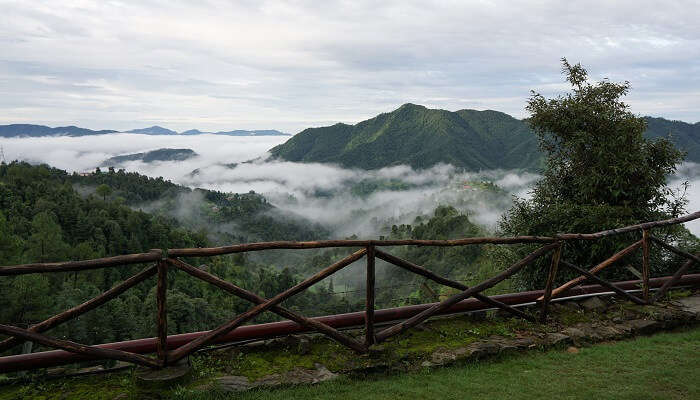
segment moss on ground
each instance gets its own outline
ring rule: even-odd
[[[225,375],[245,376],[252,381],[271,374],[282,374],[298,368],[312,369],[319,363],[335,373],[351,371],[370,371],[376,368],[383,370],[414,368],[437,351],[455,349],[494,336],[509,338],[520,336],[540,335],[547,332],[557,332],[568,326],[601,320],[653,317],[664,310],[656,306],[638,306],[630,303],[616,302],[603,313],[585,312],[576,306],[552,305],[553,320],[548,324],[535,324],[516,318],[506,318],[500,313],[490,312],[481,319],[467,316],[444,317],[432,320],[376,346],[376,350],[368,355],[359,355],[338,343],[319,335],[313,336],[302,346],[300,341],[280,339],[255,346],[234,347],[194,356],[191,360],[193,369],[192,378],[188,383],[152,398],[184,398],[182,394],[212,390],[217,377]],[[0,400],[31,399],[57,400],[62,399],[147,399],[150,395],[138,390],[132,371],[100,375],[48,380],[37,373],[29,376],[23,383],[0,386]],[[362,331],[348,332],[358,338],[364,337]],[[684,296],[683,291],[672,296]]]

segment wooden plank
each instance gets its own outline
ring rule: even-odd
[[[152,250],[146,253],[133,254],[79,261],[72,261],[53,263],[38,263],[9,266],[0,267],[0,276],[5,276],[35,273],[81,271],[114,266],[157,261],[161,258],[161,250]]]
[[[453,281],[435,274],[431,271],[423,267],[385,252],[378,249],[375,251],[377,257],[396,266],[425,277],[437,283],[463,291],[469,289],[469,287],[459,282]],[[473,296],[482,302],[509,312],[510,313],[535,323],[536,319],[534,317],[518,309],[479,293]]]
[[[508,278],[519,271],[527,265],[531,263],[541,256],[547,253],[557,247],[558,243],[554,243],[541,247],[495,276],[445,300],[404,321],[382,331],[376,334],[377,344],[392,336],[399,334],[412,327],[420,323],[437,313],[444,310],[461,301],[491,287]]]
[[[690,259],[680,267],[674,274],[659,290],[656,294],[653,300],[654,302],[658,301],[664,297],[670,288],[674,286],[686,273],[696,260]]]
[[[132,363],[154,368],[159,367],[159,363],[154,359],[137,354],[119,350],[99,348],[92,346],[88,346],[70,341],[51,338],[42,334],[19,328],[12,326],[0,324],[0,333],[7,335],[14,336],[26,340],[41,344],[48,347],[61,349],[73,353],[90,356],[100,359],[113,359]]]
[[[684,251],[679,249],[676,247],[666,243],[660,239],[650,235],[650,240],[656,243],[665,249],[694,261],[700,265],[700,257]]]
[[[175,362],[227,333],[265,311],[318,282],[363,257],[366,253],[366,249],[364,248],[358,251],[328,267],[302,282],[268,300],[267,302],[257,305],[223,325],[169,353],[169,362]]]
[[[366,278],[366,294],[365,317],[365,346],[368,347],[375,343],[374,334],[374,318],[375,296],[375,246],[368,246],[367,249]]]
[[[163,259],[157,263],[158,274],[156,291],[157,307],[157,335],[158,339],[157,344],[157,353],[158,359],[162,366],[167,366],[167,281],[167,269],[168,265]]]
[[[560,242],[557,248],[553,252],[549,270],[544,291],[543,299],[542,304],[542,309],[540,318],[543,323],[546,322],[547,318],[548,307],[552,297],[552,290],[558,267],[560,260],[562,249],[562,243]]]
[[[649,300],[649,289],[650,267],[649,237],[649,233],[648,229],[643,229],[642,243],[643,257],[642,268],[642,272],[643,290],[642,288],[643,299],[648,302]]]
[[[556,238],[564,240],[580,239],[581,240],[592,240],[614,235],[658,227],[679,224],[694,220],[700,218],[700,211],[681,217],[658,221],[649,222],[613,229],[588,234],[572,233],[555,235]]]
[[[423,246],[441,246],[445,247],[481,244],[508,244],[531,243],[547,243],[557,241],[550,237],[528,236],[521,236],[517,237],[477,237],[447,240],[415,240],[411,239],[403,240],[331,240],[302,242],[286,241],[251,243],[211,248],[168,249],[168,255],[172,257],[198,257],[219,255],[243,252],[258,251],[273,249],[302,249],[336,247],[395,246],[404,246],[408,245]]]
[[[642,240],[636,242],[595,266],[588,272],[595,274],[616,262],[635,250],[642,245]],[[562,293],[570,288],[580,284],[586,280],[586,276],[580,276],[565,283],[552,291],[552,298],[559,296]],[[536,300],[542,302],[543,298],[542,296]]]
[[[318,331],[328,336],[346,346],[360,353],[366,352],[366,348],[363,344],[322,322],[309,318],[303,316],[280,306],[274,306],[269,310],[275,313],[310,329]],[[268,300],[254,293],[239,287],[216,276],[177,259],[170,258],[165,260],[171,265],[189,274],[241,298],[256,304],[261,304],[267,302]]]
[[[156,273],[156,267],[150,267],[131,277],[125,281],[101,294],[96,297],[85,302],[61,313],[51,317],[28,328],[29,331],[38,333],[43,332],[81,315],[102,305],[118,296],[139,283],[152,276]],[[18,344],[22,343],[22,340],[15,338],[10,338],[0,342],[0,353]]]
[[[598,277],[592,274],[584,269],[563,260],[560,261],[561,264],[578,272],[590,279],[611,290],[625,298],[637,304],[642,305],[648,304],[647,302],[619,288],[613,284]]]

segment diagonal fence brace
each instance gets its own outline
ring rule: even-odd
[[[631,294],[609,282],[602,279],[594,275],[588,271],[573,264],[562,260],[559,263],[578,272],[590,279],[624,297],[637,304],[641,305],[645,305],[648,303],[643,300]]]
[[[377,257],[387,262],[427,278],[435,282],[463,291],[470,288],[463,284],[440,276],[423,267],[380,250],[375,250]],[[482,302],[504,310],[524,319],[535,322],[534,317],[516,308],[484,295],[478,293],[473,296]]]
[[[538,258],[559,246],[557,242],[539,248],[497,275],[443,301],[404,321],[380,332],[376,335],[377,343],[381,342],[392,336],[399,334],[431,317],[435,314],[446,309],[463,300],[496,285],[519,271],[526,266],[534,261]]]
[[[268,300],[269,301],[257,305],[221,326],[169,353],[168,361],[173,363],[188,355],[229,332],[263,312],[282,302],[291,296],[295,295],[334,273],[360,259],[366,254],[367,250],[364,248],[328,267],[302,282]]]
[[[170,259],[165,260],[171,265],[193,276],[222,289],[238,297],[256,304],[261,304],[267,302],[268,300],[254,293],[239,287],[216,276],[193,266],[178,259]],[[275,313],[310,329],[318,331],[334,339],[344,345],[351,348],[356,351],[362,353],[366,352],[366,348],[360,342],[321,322],[301,315],[283,307],[279,306],[274,306],[269,310]]]
[[[39,333],[46,331],[63,323],[79,316],[104,304],[118,296],[139,283],[156,274],[156,267],[149,267],[114,287],[95,297],[83,303],[29,327],[28,331]],[[22,343],[22,340],[15,337],[6,339],[0,342],[0,353]]]
[[[157,368],[161,365],[157,360],[134,353],[112,349],[107,349],[90,346],[77,343],[71,341],[56,339],[25,329],[18,328],[13,326],[5,325],[0,325],[0,333],[20,338],[29,341],[38,343],[48,347],[61,349],[70,352],[78,354],[91,356],[104,359],[113,359],[133,363],[153,368]]]
[[[641,246],[642,246],[643,240],[639,240],[631,245],[610,257],[589,270],[592,275],[606,268],[635,250]],[[567,282],[552,291],[551,296],[553,299],[572,287],[579,285],[587,279],[587,277],[582,275]],[[536,301],[542,301],[545,297],[541,296]]]

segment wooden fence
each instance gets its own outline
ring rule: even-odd
[[[700,263],[700,257],[683,251],[651,235],[650,229],[682,223],[700,218],[699,211],[683,217],[641,224],[589,234],[562,234],[549,237],[528,236],[510,237],[481,237],[447,240],[338,240],[303,242],[272,242],[239,244],[225,247],[154,250],[144,253],[81,261],[29,264],[0,267],[0,276],[10,276],[23,274],[80,271],[128,264],[155,263],[148,268],[92,299],[25,329],[0,323],[0,333],[11,337],[0,343],[0,353],[27,340],[49,347],[102,359],[114,359],[158,369],[172,364],[220,338],[265,311],[270,311],[312,330],[326,335],[359,353],[368,352],[371,346],[403,332],[465,299],[473,297],[489,305],[530,321],[546,321],[548,308],[552,299],[562,295],[568,290],[590,279],[634,303],[647,304],[660,299],[689,269],[693,263]],[[119,350],[101,348],[49,337],[41,333],[105,304],[138,283],[157,275],[157,353],[155,357]],[[180,257],[207,257],[236,253],[280,249],[303,249],[348,247],[360,249],[270,299],[265,298],[182,261]],[[173,267],[254,304],[250,309],[218,327],[177,348],[169,349],[167,345],[167,271]],[[437,275],[425,268],[387,253],[380,248],[395,246],[459,246],[485,244],[518,244],[539,242],[542,246],[496,275],[472,287]],[[326,324],[299,314],[279,304],[362,258],[366,258],[366,291],[364,340],[358,340]],[[460,291],[456,294],[399,323],[379,331],[375,331],[374,315],[375,305],[375,262],[376,258]],[[543,296],[538,299],[540,306],[539,318],[532,314],[503,303],[482,293],[550,253],[552,254]],[[641,239],[588,270],[563,260],[564,245],[567,241],[598,240],[609,236],[641,231]],[[642,295],[638,297],[595,275],[639,248],[643,250]],[[649,292],[649,257],[651,243],[688,259],[652,298]],[[581,275],[555,289],[554,283],[559,267],[569,268]]]

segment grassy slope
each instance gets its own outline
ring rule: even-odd
[[[654,336],[584,348],[577,354],[570,354],[564,351],[533,352],[510,355],[496,360],[403,375],[366,377],[359,379],[343,378],[324,384],[275,390],[260,390],[242,394],[234,394],[194,391],[177,388],[169,393],[163,393],[163,398],[186,399],[402,399],[437,398],[442,400],[457,399],[535,399],[550,398],[573,399],[700,399],[700,329],[686,331],[658,334]],[[108,376],[77,378],[29,385],[21,387],[0,387],[0,400],[31,398],[52,399],[109,399],[122,393],[132,393],[132,398],[138,398],[128,374],[115,374]]]
[[[237,398],[246,399],[392,399],[438,398],[442,400],[457,399],[538,399],[547,398],[582,399],[700,399],[700,329],[678,333],[666,333],[634,340],[583,348],[579,354],[570,354],[564,351],[518,355],[497,361],[382,378],[370,381],[345,379],[317,386],[253,392]],[[230,397],[207,394],[202,399]]]

